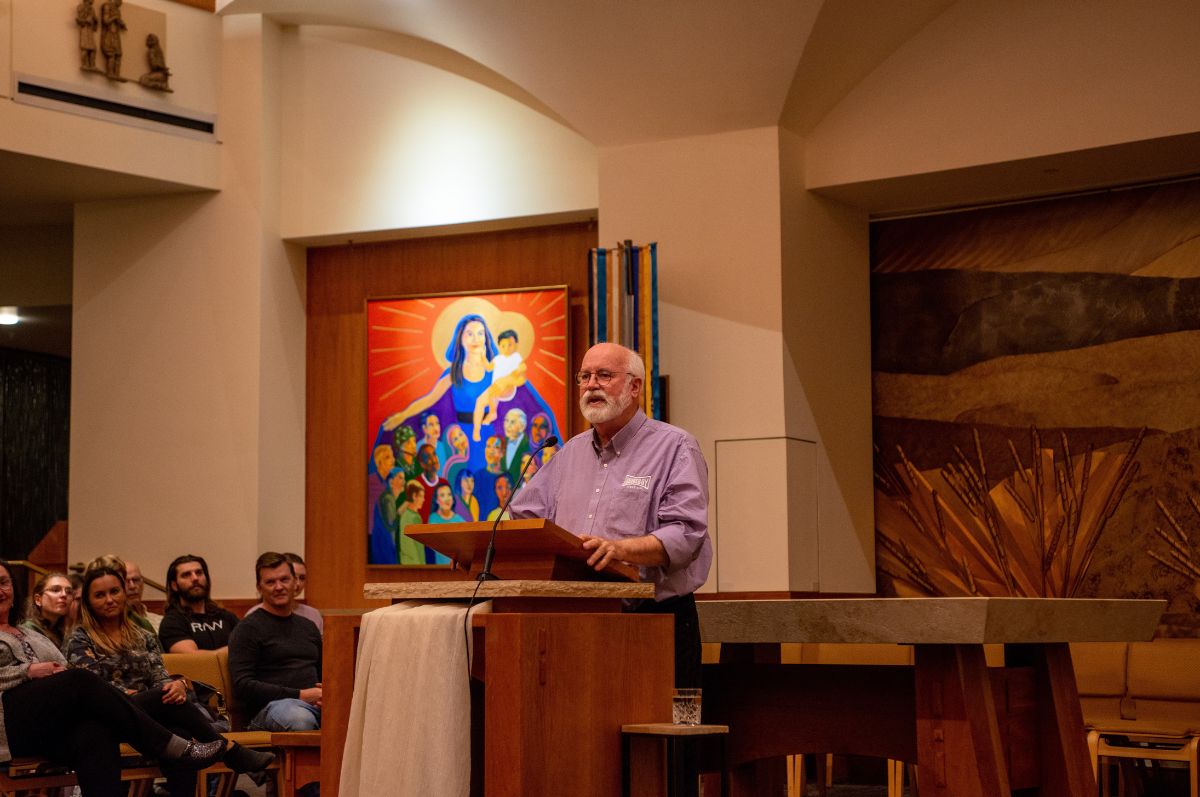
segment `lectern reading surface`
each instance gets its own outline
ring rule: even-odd
[[[639,581],[637,568],[621,563],[610,564],[602,573],[596,571],[585,562],[592,552],[584,549],[580,538],[545,519],[501,520],[496,533],[496,553],[492,569],[499,578],[585,581],[590,580]],[[493,522],[468,522],[452,524],[427,524],[410,526],[404,531],[407,536],[449,557],[458,567],[468,570],[473,578],[481,571]]]

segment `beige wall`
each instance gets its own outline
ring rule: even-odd
[[[278,30],[257,18],[237,17],[224,21],[222,116],[228,121],[222,153],[223,191],[210,195],[87,203],[76,208],[70,516],[70,558],[76,561],[109,551],[136,556],[148,574],[164,573],[167,561],[184,551],[208,557],[219,596],[245,596],[253,593],[252,559],[264,548],[303,549],[304,328],[303,265],[299,251],[286,249],[278,238],[277,121],[272,117]]]
[[[710,519],[719,555],[708,587],[728,591],[874,591],[870,397],[869,305],[866,214],[812,197],[803,186],[803,140],[776,127],[603,150],[600,159],[600,239],[602,246],[626,239],[660,242],[661,364],[671,379],[671,420],[696,435],[710,465]]]
[[[371,31],[306,27],[288,29],[284,38],[283,130],[283,236],[291,238],[413,228],[593,209],[597,206],[597,149],[578,134],[503,93],[417,59],[425,53],[404,37]]]
[[[817,552],[819,590],[826,592],[873,592],[875,588],[872,452],[869,250],[867,213],[812,194],[804,186],[804,140],[790,131],[779,129],[780,150],[783,338],[783,375],[787,435],[815,442]]]
[[[80,71],[77,35],[70,16],[63,18],[64,6],[42,0],[12,0],[11,17],[3,12],[8,3],[0,0],[0,77],[5,95],[10,95],[11,72],[88,87],[118,101],[147,102],[211,114],[217,110],[220,71],[211,66],[221,50],[221,20],[210,14],[163,0],[142,0],[138,5],[167,15],[167,60],[174,73],[171,81],[174,94],[147,91],[135,82],[114,83],[101,76]],[[178,183],[180,190],[220,188],[220,147],[211,142],[105,121],[69,112],[44,109],[14,102],[0,103],[0,149],[125,174]],[[127,43],[124,74],[135,76],[144,70],[144,59],[133,43]],[[11,50],[3,28],[11,23]]]
[[[1149,4],[1124,0],[1097,0],[1090,2],[993,2],[961,0],[919,32],[859,84],[815,127],[807,144],[807,185],[816,188],[1010,161],[1200,131],[1200,77],[1194,44],[1200,39],[1200,5],[1192,0],[1158,0]]]

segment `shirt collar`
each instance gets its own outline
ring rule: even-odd
[[[611,438],[608,445],[612,448],[615,454],[619,456],[621,452],[646,421],[647,417],[640,407],[628,423]],[[598,454],[602,451],[597,434],[593,428],[592,442],[594,451]]]

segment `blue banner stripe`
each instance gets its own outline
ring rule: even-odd
[[[654,391],[653,396],[653,415],[655,419],[662,420],[662,391],[659,382],[659,329],[658,306],[658,291],[657,278],[658,274],[657,255],[657,242],[651,242],[649,246],[650,250],[651,286],[651,329],[652,349],[651,356]]]
[[[597,250],[596,267],[596,293],[597,297],[596,342],[606,342],[608,333],[607,326],[607,277],[606,250],[601,248]]]

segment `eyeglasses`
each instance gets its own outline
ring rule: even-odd
[[[575,378],[577,385],[582,386],[589,384],[594,376],[599,386],[606,387],[617,374],[630,374],[633,372],[613,372],[605,370],[600,370],[595,372],[583,371],[576,374]]]

